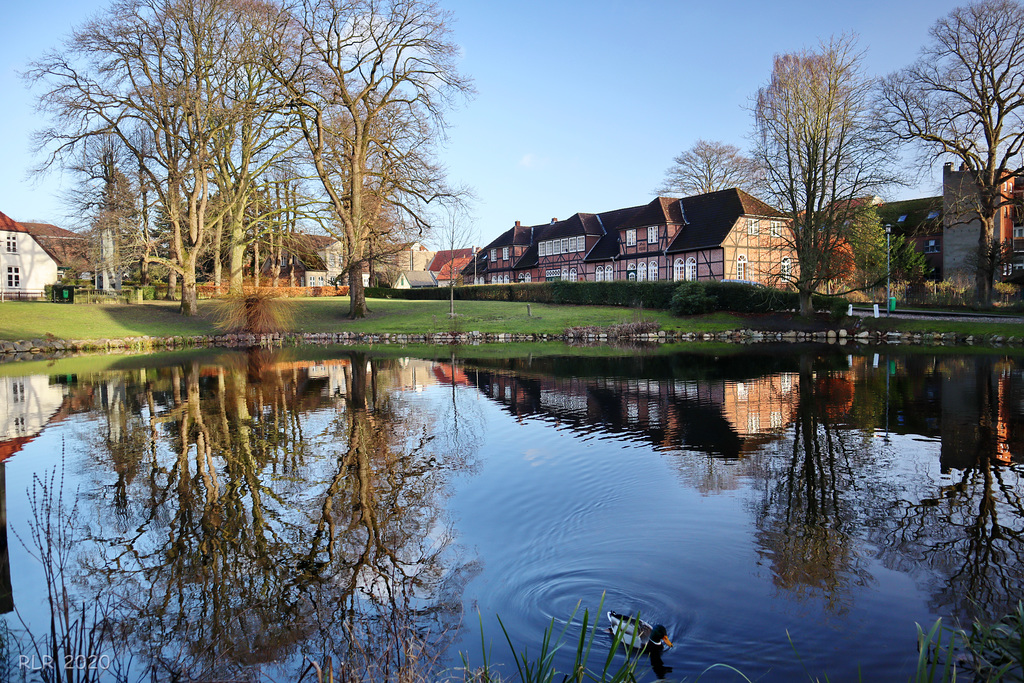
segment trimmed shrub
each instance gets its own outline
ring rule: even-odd
[[[798,307],[798,297],[796,292],[776,289],[745,284],[715,281],[709,281],[705,283],[707,293],[717,299],[718,305],[716,310],[720,310],[743,313],[764,313],[791,310]]]
[[[814,294],[812,297],[812,304],[815,311],[828,311],[832,320],[841,320],[846,317],[849,305],[849,301],[845,297]]]
[[[677,286],[671,300],[670,308],[674,316],[705,314],[717,310],[718,303],[716,298],[708,293],[703,282],[689,281]]]

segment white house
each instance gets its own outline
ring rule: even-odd
[[[48,224],[18,223],[0,211],[0,298],[38,298],[44,295],[45,286],[56,283],[59,278],[60,271],[66,267],[70,258],[77,253],[84,253],[84,241],[76,234]]]

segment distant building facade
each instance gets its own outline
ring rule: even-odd
[[[785,237],[786,218],[777,210],[736,188],[684,198],[658,197],[647,204],[595,214],[578,213],[565,220],[552,219],[547,225],[524,226],[518,221],[479,252],[462,271],[469,281],[484,284],[562,280],[576,281],[647,280],[709,280],[736,279],[772,284],[797,268],[796,256]]]

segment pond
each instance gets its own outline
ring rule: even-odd
[[[411,670],[426,680],[456,679],[485,661],[510,680],[516,668],[506,640],[534,655],[549,624],[569,642],[554,661],[565,672],[585,621],[606,627],[605,611],[634,612],[665,627],[675,646],[638,666],[640,680],[695,678],[714,663],[729,664],[753,680],[907,680],[917,660],[915,623],[996,618],[1014,608],[1023,591],[1024,364],[1016,356],[786,346],[575,349],[551,346],[216,351],[0,366],[0,487],[3,516],[0,559],[0,678],[51,676],[53,657],[111,680],[295,681],[331,666],[335,676],[392,681]],[[591,664],[598,669],[614,644],[598,629]],[[741,680],[720,667],[700,680]]]

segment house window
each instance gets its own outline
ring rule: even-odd
[[[658,263],[655,261],[650,261],[648,269],[648,276],[651,281],[655,281],[658,280]]]
[[[6,240],[6,251],[9,253],[17,253],[17,238],[15,234],[9,233]]]
[[[561,269],[549,269],[545,271],[545,279],[549,281],[556,281],[561,280]]]
[[[780,270],[780,275],[784,278],[789,278],[792,273],[792,261],[790,257],[784,257],[781,259]]]
[[[7,288],[20,288],[20,267],[9,267],[7,269]]]
[[[546,250],[547,242],[538,242],[538,256],[542,257],[546,256]]]
[[[521,282],[525,282],[526,280],[526,273],[519,273],[518,276],[518,281]]]
[[[603,280],[603,267],[599,265],[595,270],[595,281],[599,282]]]
[[[758,235],[760,228],[760,220],[757,218],[747,218],[747,235]]]
[[[695,257],[689,257],[686,262],[686,270],[685,279],[688,281],[697,281],[697,263]]]
[[[658,226],[652,226],[647,229],[647,239],[648,243],[658,243]]]
[[[577,251],[581,252],[586,250],[586,240],[585,236],[577,236]]]
[[[532,277],[530,272],[526,272],[525,275],[525,282],[529,283],[532,279]]]
[[[25,402],[25,388],[24,381],[20,380],[15,380],[12,382],[13,398],[12,402],[15,403]]]
[[[637,237],[635,229],[630,229],[625,232],[626,242],[626,246],[635,246]]]
[[[1024,238],[1024,225],[1015,225],[1013,228],[1013,238]]]
[[[578,277],[577,269],[572,267],[569,271],[569,281],[572,282],[576,282]]]
[[[561,253],[567,253],[569,250],[569,242],[568,238],[561,238]]]
[[[924,253],[938,253],[940,250],[937,239],[928,239],[924,249]],[[1020,227],[1014,227],[1014,237],[1024,237],[1024,226]],[[1018,235],[1018,230],[1022,233]]]
[[[504,260],[508,260],[509,258],[509,248],[507,247],[503,247],[502,250],[502,259]]]
[[[490,251],[490,260],[494,263],[497,259],[497,249],[493,247]]]
[[[321,286],[325,285],[324,284],[324,276],[320,275],[322,276],[318,276],[318,284]]]
[[[737,257],[736,272],[736,279],[741,280],[745,280],[747,275],[747,259],[745,255],[740,255]]]
[[[627,267],[627,280],[632,281],[636,281],[637,277],[636,268],[636,264],[630,263]]]
[[[562,267],[561,269],[560,276],[562,280],[567,280],[569,276],[569,271],[567,267]]]
[[[611,281],[614,279],[613,274],[613,268],[611,264],[609,264],[604,267],[604,277],[605,281]]]
[[[637,281],[645,281],[647,278],[647,272],[646,263],[642,262],[637,265],[636,274]]]
[[[778,238],[782,237],[782,222],[777,220],[772,220],[770,223],[770,236]]]
[[[673,264],[673,281],[679,281],[683,279],[683,274],[684,270],[683,261],[681,258],[676,258]]]

